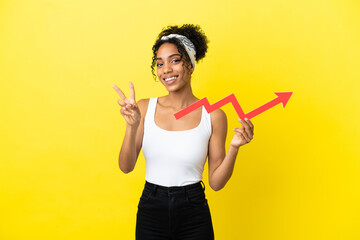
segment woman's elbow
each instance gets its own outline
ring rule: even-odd
[[[129,166],[123,166],[120,164],[119,163],[119,167],[122,172],[126,174],[127,174],[133,171],[134,168]]]
[[[120,168],[121,171],[126,174],[131,172],[133,170],[129,169],[124,169]]]
[[[224,188],[224,186],[219,186],[221,185],[211,183],[209,182],[210,187],[215,191],[218,191]]]
[[[222,188],[217,187],[219,188],[217,188],[215,187],[211,187],[214,191],[218,191],[222,189]]]

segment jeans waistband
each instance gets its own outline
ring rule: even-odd
[[[156,191],[157,190],[162,190],[168,192],[172,192],[185,191],[193,189],[201,189],[205,190],[205,184],[201,181],[193,184],[182,186],[177,186],[167,187],[151,183],[146,181],[145,184],[145,188],[151,189]]]

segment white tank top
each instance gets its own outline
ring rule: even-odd
[[[158,96],[155,98],[150,98],[148,107],[144,122],[144,132],[142,146],[142,150],[145,158],[146,166],[146,173],[145,180],[151,183],[167,187],[174,186],[182,186],[198,182],[202,180],[202,175],[208,152],[208,146],[210,137],[212,132],[210,115],[202,105],[202,114],[200,124],[196,127],[188,130],[178,131],[168,131],[157,126],[154,119]]]

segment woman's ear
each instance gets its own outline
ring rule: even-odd
[[[191,63],[190,68],[191,66],[190,70],[190,74],[192,74],[194,72],[194,68]]]

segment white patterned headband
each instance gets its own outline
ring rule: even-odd
[[[167,40],[171,38],[177,38],[180,42],[181,44],[185,49],[191,61],[193,68],[195,68],[195,59],[196,53],[194,44],[186,37],[182,35],[176,34],[171,34],[169,35],[168,35],[161,37],[161,40]]]

